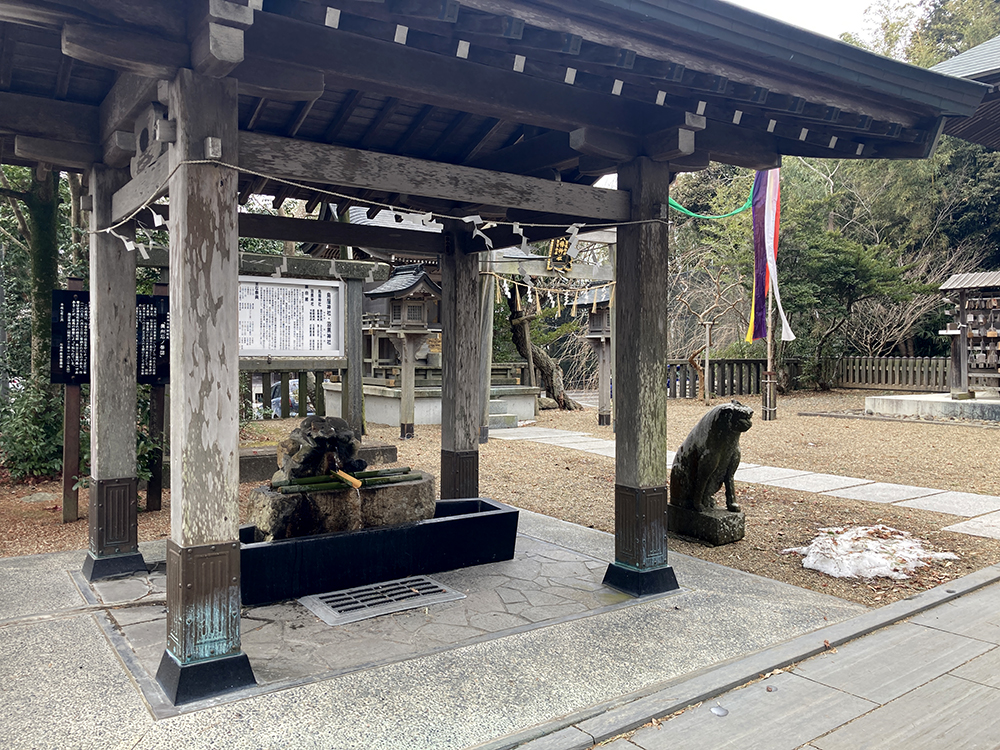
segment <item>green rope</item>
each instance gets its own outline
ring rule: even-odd
[[[673,198],[668,198],[669,206],[691,217],[703,219],[723,219],[740,213],[750,208],[752,201],[752,193],[748,197],[744,205],[731,212],[721,215],[714,216],[710,215],[703,215],[692,212],[678,204]]]

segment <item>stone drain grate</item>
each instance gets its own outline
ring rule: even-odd
[[[328,625],[340,625],[434,604],[464,599],[465,595],[426,576],[415,576],[350,589],[302,597],[298,601]]]

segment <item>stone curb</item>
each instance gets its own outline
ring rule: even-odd
[[[994,565],[900,601],[803,635],[751,655],[705,669],[693,676],[689,675],[642,691],[631,696],[602,703],[545,724],[474,746],[471,750],[584,750],[595,744],[640,727],[655,718],[666,716],[700,702],[709,700],[777,669],[781,669],[844,644],[1000,581],[1000,564]]]

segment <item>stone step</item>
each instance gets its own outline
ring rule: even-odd
[[[489,425],[490,429],[497,429],[516,428],[518,425],[517,415],[513,414],[499,414],[491,413],[489,416]]]
[[[506,414],[508,410],[505,402],[501,399],[491,399],[489,402],[489,414]]]

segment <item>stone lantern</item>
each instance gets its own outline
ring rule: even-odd
[[[396,350],[400,361],[401,377],[401,392],[399,414],[401,438],[412,438],[414,434],[415,361],[417,353],[430,337],[429,321],[434,317],[433,307],[441,296],[441,287],[430,278],[421,263],[396,267],[386,282],[364,294],[372,301],[384,300],[386,307],[384,312],[389,324],[385,334]],[[373,338],[373,355],[377,343]]]
[[[601,287],[582,292],[577,299],[577,306],[583,306],[587,311],[587,328],[585,336],[597,355],[599,380],[598,425],[610,425],[612,421],[611,398],[611,387],[612,327],[610,298],[611,294],[610,287]]]

